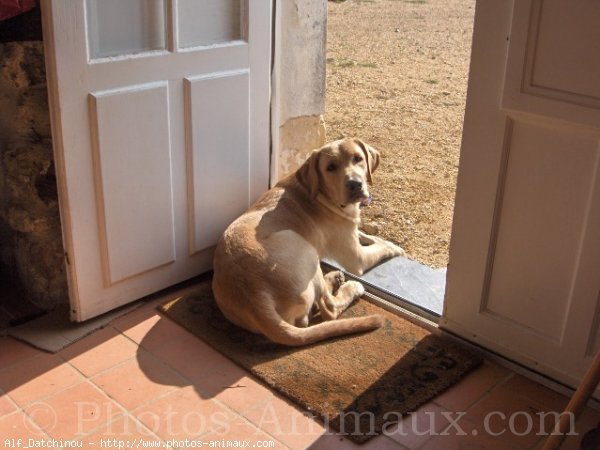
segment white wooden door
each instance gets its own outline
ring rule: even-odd
[[[477,2],[471,67],[449,265],[443,327],[572,386],[577,384],[600,345],[600,29],[600,3],[593,0],[519,0],[515,1],[481,1]]]
[[[271,8],[270,0],[45,0],[42,4],[55,153],[73,319],[84,320],[211,269],[212,249],[223,229],[268,187],[269,161],[269,132]]]

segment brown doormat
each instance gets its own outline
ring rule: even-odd
[[[188,330],[323,421],[326,428],[331,428],[357,442],[362,443],[392,427],[400,417],[412,412],[453,384],[462,376],[481,363],[481,359],[447,339],[432,334],[428,331],[363,299],[355,303],[345,312],[343,318],[378,313],[385,317],[385,326],[377,331],[333,339],[301,348],[292,348],[272,343],[265,338],[245,331],[227,321],[218,308],[212,295],[209,281],[190,294],[169,301],[160,307],[164,314]]]

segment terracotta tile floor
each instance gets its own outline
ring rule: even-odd
[[[80,440],[85,448],[126,448],[159,445],[163,448],[193,448],[191,441],[249,441],[250,446],[287,449],[353,449],[359,447],[344,437],[328,432],[322,424],[261,384],[249,374],[156,311],[159,300],[155,300],[115,320],[107,327],[94,333],[55,355],[44,353],[7,337],[0,337],[0,442],[6,447],[31,444],[49,439]],[[374,438],[361,447],[365,449],[540,449],[544,440],[544,432],[550,432],[554,420],[547,412],[561,411],[568,399],[494,363],[487,362],[456,385],[399,422],[391,415],[385,434]],[[575,425],[575,435],[569,437],[563,448],[578,449],[581,436],[600,422],[600,413],[588,407]]]

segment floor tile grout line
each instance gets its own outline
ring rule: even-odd
[[[85,380],[112,401],[124,412],[116,417],[103,423],[94,429],[96,431],[100,429],[105,425],[113,423],[118,420],[122,418],[128,417],[134,421],[137,425],[141,425],[147,429],[153,434],[156,435],[157,439],[164,443],[166,446],[166,442],[150,429],[147,427],[132,414],[134,410],[128,408],[97,384],[90,377]],[[163,395],[168,395],[176,390],[176,386],[173,389]],[[120,364],[116,364],[113,368],[122,365]],[[92,431],[86,435],[90,435],[95,431]],[[139,408],[143,407],[139,404]]]
[[[132,409],[128,408],[115,398],[108,392],[103,389],[90,378],[88,378],[88,381],[92,386],[111,400],[118,406],[122,409],[123,413],[117,417],[112,420],[105,422],[96,428],[96,430],[101,429],[103,425],[109,424],[121,418],[128,417],[136,422],[136,425],[141,425],[146,428],[157,437],[157,439],[166,444],[166,442],[155,433],[147,427],[132,414],[137,409],[138,409],[144,406],[140,405]],[[168,395],[172,393],[177,390],[177,387],[173,387],[173,389],[165,393],[164,396]],[[89,436],[92,433],[88,433]]]
[[[227,423],[230,424],[237,420],[241,419],[242,421],[263,433],[277,443],[278,443],[287,449],[292,450],[293,449],[268,432],[268,431],[263,429],[259,427],[255,424],[251,422],[248,418],[241,414],[236,414],[239,416]],[[201,439],[204,435],[205,437],[216,430],[210,430],[200,434],[196,436],[196,439]]]
[[[117,367],[124,365],[134,359],[137,355],[119,363],[103,371],[88,377],[62,355],[56,355],[67,365],[76,371],[80,377],[80,381],[58,391],[30,402],[22,408],[11,398],[9,398],[17,409],[1,417],[6,417],[21,412],[39,428],[50,439],[54,439],[46,431],[42,429],[34,419],[26,413],[25,409],[33,405],[38,402],[48,400],[74,387],[84,383],[88,384],[114,402],[121,410],[118,416],[108,421],[104,422],[92,430],[97,430],[108,424],[127,416],[140,423],[151,432],[156,434],[136,418],[135,412],[143,408],[151,405],[179,390],[188,386],[192,386],[206,396],[204,399],[213,402],[224,409],[231,414],[232,418],[227,421],[228,424],[240,419],[264,433],[286,448],[291,448],[263,429],[246,417],[245,414],[256,409],[266,404],[271,399],[266,399],[249,409],[242,411],[238,411],[234,409],[229,405],[213,397],[167,363],[150,351],[141,347],[140,348],[149,353],[164,366],[177,373],[180,377],[190,383],[186,386],[173,386],[173,389],[154,398],[131,409],[126,407],[113,397],[100,386],[92,379],[101,375]],[[215,430],[213,429],[201,434],[198,437],[208,434]],[[266,386],[265,387],[274,395],[273,390]],[[252,373],[246,371],[247,375],[252,376]],[[90,435],[95,431],[90,431],[86,435]],[[165,440],[157,436],[163,442]]]
[[[270,399],[266,399],[258,405],[255,406],[244,411],[237,411],[227,404],[210,395],[207,391],[203,389],[183,374],[178,370],[153,352],[134,341],[128,336],[124,335],[122,331],[114,328],[141,348],[142,348],[151,354],[170,369],[175,372],[197,390],[201,395],[205,395],[204,399],[212,401],[219,406],[224,408],[229,412],[233,414],[233,418],[227,423],[231,423],[237,419],[241,419],[273,438],[276,441],[288,448],[290,448],[274,437],[270,435],[267,431],[253,424],[244,414],[253,410],[266,403]],[[156,398],[145,404],[148,406],[159,400]],[[244,368],[242,368],[247,375],[253,377],[253,375]],[[166,316],[162,315],[157,308],[157,312],[162,318],[166,318]],[[196,335],[190,334],[190,338],[194,338],[199,339]],[[174,391],[171,391],[160,398],[162,398],[172,393]],[[265,386],[271,393],[273,395],[273,390]],[[208,434],[206,433],[202,433],[199,437]],[[135,408],[136,410],[142,407],[141,405]]]
[[[243,416],[242,415],[242,420],[253,427],[260,431],[277,443],[281,444],[284,447],[288,449],[293,450],[290,446],[287,445],[267,431],[267,430],[261,428],[250,421],[247,417]]]
[[[328,434],[347,440],[352,443],[345,435],[336,434],[335,430],[325,428],[321,423],[321,422],[314,417],[304,416],[313,420],[320,426],[324,428],[323,432],[320,436],[324,436]],[[389,436],[382,434],[373,437],[373,439],[379,438],[383,438],[390,441],[395,445],[401,450],[411,450]],[[262,428],[247,417],[243,415],[244,420],[280,442],[280,439],[270,433],[266,430]],[[262,402],[258,404],[246,411],[247,412],[251,412],[256,410],[268,403],[271,399],[267,399]],[[301,415],[305,415],[303,411],[298,411]],[[280,395],[283,400],[287,399]],[[292,448],[288,446],[284,444],[287,448]]]
[[[239,411],[213,397],[207,392],[167,362],[162,359],[151,350],[144,347],[135,341],[111,324],[106,327],[110,327],[123,336],[143,351],[150,355],[167,368],[177,374],[188,385],[184,386],[173,386],[173,389],[154,398],[131,409],[126,408],[122,405],[107,392],[102,389],[93,379],[109,372],[114,369],[124,365],[137,358],[138,354],[133,356],[91,376],[88,376],[82,372],[67,359],[63,355],[59,355],[65,362],[78,372],[95,387],[117,403],[127,411],[134,411],[150,405],[180,389],[188,386],[192,386],[205,396],[204,400],[210,400],[223,407],[237,417],[244,417],[243,414],[261,405],[256,405],[252,408],[245,411]],[[244,368],[242,368],[248,376],[254,376]],[[199,339],[191,333],[189,337]],[[273,392],[266,384],[264,387],[270,390],[273,395]],[[261,404],[267,403],[268,399],[265,399]]]
[[[80,370],[67,359],[60,355],[67,364],[68,364],[87,379],[92,380],[95,378],[105,375],[112,370],[119,368],[138,359],[139,351],[136,351],[136,354],[129,357],[109,367],[91,375],[87,375]],[[123,335],[126,338],[132,342],[137,348],[157,361],[161,364],[177,374],[178,377],[185,381],[189,381],[187,378],[175,370],[161,358],[153,352],[138,344],[127,336]],[[120,333],[119,330],[116,331]]]
[[[111,397],[88,379],[87,378],[77,383],[72,385],[55,393],[34,401],[30,403],[24,408],[20,408],[12,413],[8,414],[11,415],[19,411],[28,417],[36,427],[40,429],[43,433],[51,439],[57,439],[52,437],[50,433],[43,429],[38,423],[25,409],[29,408],[37,403],[41,402],[45,402],[65,392],[70,389],[83,384],[86,383],[95,389],[107,396],[109,399],[114,401],[121,410],[120,414],[113,420],[117,420],[125,415],[127,411],[121,404]],[[108,421],[102,423],[105,424],[112,421]]]
[[[155,316],[153,315],[149,315],[150,312],[158,313],[159,311],[157,309],[154,311],[148,311],[140,312],[137,314],[129,317],[125,316],[119,318],[113,322],[107,324],[118,332],[124,335],[135,343],[140,345],[132,339],[125,335],[125,329],[121,330],[118,326],[125,328],[127,321],[133,321],[135,319],[140,321],[129,327],[132,328],[149,319]],[[120,321],[125,323],[119,324],[118,322]],[[146,313],[148,315],[146,318]]]
[[[262,432],[272,437],[271,435],[251,422],[246,418],[244,414],[233,409],[228,405],[221,402],[214,398],[203,398],[203,400],[210,401],[226,410],[232,417],[225,422],[229,425],[240,419],[252,425],[253,427],[258,429]],[[176,392],[176,390],[172,390],[146,403],[128,411],[130,416],[143,424],[135,415],[135,413],[145,407],[153,405],[162,399]],[[193,439],[198,439],[216,431],[216,428],[212,428],[202,433],[195,435]],[[191,384],[190,385],[176,389],[179,390],[191,386],[198,390],[197,385]],[[277,439],[273,437],[276,442],[283,444]],[[150,431],[154,432],[147,427]],[[288,448],[290,447],[286,446],[284,447]]]
[[[140,348],[150,354],[168,368],[174,372],[186,382],[188,386],[194,386],[200,394],[206,396],[202,398],[211,400],[231,411],[237,415],[241,414],[228,405],[218,400],[204,389],[180,371],[151,350],[144,347],[137,343],[127,336],[124,336],[129,339]],[[240,368],[249,376],[254,377],[246,368]],[[192,334],[189,335],[192,338],[198,339],[202,342],[204,342]],[[211,375],[217,371],[210,371]],[[274,392],[267,387],[272,393]]]
[[[33,423],[35,427],[39,429],[41,433],[46,436],[48,440],[50,440],[54,439],[48,432],[39,426],[37,422],[25,411],[21,411],[24,416],[26,417]]]
[[[115,402],[122,410],[121,414],[112,420],[117,420],[126,415],[139,422],[133,415],[135,411],[152,404],[178,390],[184,388],[175,386],[174,385],[173,389],[147,402],[137,406],[131,410],[127,408],[111,396],[91,379],[96,377],[117,367],[124,365],[128,362],[136,357],[136,355],[99,373],[89,377],[82,373],[78,368],[74,366],[62,355],[58,355],[66,364],[70,366],[84,378],[82,382],[86,381],[99,391]],[[241,419],[272,438],[277,442],[287,448],[289,447],[267,431],[261,428],[244,415],[245,413],[253,411],[266,404],[271,399],[266,399],[262,402],[245,411],[239,412],[228,405],[214,398],[209,398],[206,400],[211,400],[233,413],[233,418],[227,422],[231,423],[237,419]],[[203,390],[161,358],[156,355],[151,351],[134,342],[140,348],[151,355],[164,366],[177,373],[183,379],[189,382],[189,385],[193,386],[200,391],[204,391]],[[75,384],[48,396],[44,397],[45,400],[77,385]],[[385,437],[401,448],[405,448],[401,444],[386,436]],[[492,387],[488,393],[496,387],[502,383],[500,381]],[[102,423],[98,428],[100,428],[111,421]],[[265,386],[274,395],[273,390]],[[243,369],[247,374],[252,376],[252,374]],[[506,377],[506,381],[510,378],[512,374]],[[211,431],[209,430],[201,435],[205,435]],[[466,409],[472,408],[476,402]],[[30,417],[31,420],[37,425],[37,423]]]
[[[147,319],[152,317],[152,315],[147,316],[149,317],[144,317],[145,315],[153,313],[159,315],[160,317],[167,318],[158,307],[164,303],[162,299],[160,300],[153,300],[143,304],[138,308],[122,316],[117,317],[108,323],[107,325],[113,327],[119,332],[123,333],[118,327],[120,321],[124,322],[128,320],[139,319],[147,320]],[[151,306],[152,302],[156,302],[157,303]],[[147,307],[147,309],[143,309]]]
[[[228,422],[230,423],[239,418],[250,424],[283,445],[287,448],[289,447],[256,424],[246,417],[245,414],[255,410],[267,403],[271,399],[266,399],[260,403],[244,411],[238,411],[234,409],[229,405],[211,396],[203,389],[174,367],[167,362],[163,360],[151,350],[134,341],[122,331],[115,327],[113,327],[136,345],[152,354],[164,364],[187,381],[198,390],[201,395],[203,394],[207,396],[206,399],[210,400],[234,414],[234,419]],[[276,392],[272,388],[258,380],[257,382],[270,391],[272,395],[276,395]],[[245,368],[241,367],[242,370],[249,376],[253,378],[257,378]],[[165,316],[157,309],[156,311],[161,318],[167,319],[169,318]],[[190,333],[190,338],[199,340],[203,342],[200,338]],[[158,399],[154,399],[146,404],[147,405],[154,403]],[[163,395],[161,398],[172,393],[172,391]],[[397,445],[402,445],[398,443],[392,440]],[[142,407],[140,406],[135,408],[138,409]],[[199,436],[207,435],[205,433]]]
[[[141,424],[151,432],[153,432],[137,419],[132,413],[146,405],[152,404],[160,399],[171,394],[177,390],[184,388],[175,386],[172,390],[157,397],[144,404],[138,406],[131,410],[126,408],[94,382],[92,378],[99,376],[117,367],[124,365],[138,356],[137,354],[125,360],[91,376],[87,376],[76,367],[65,357],[58,353],[58,357],[80,374],[83,378],[97,390],[103,393],[121,407],[124,412],[112,420],[113,422],[122,417],[128,416],[137,423]],[[227,410],[231,412],[233,417],[228,423],[230,423],[238,418],[258,429],[262,432],[271,437],[285,447],[290,448],[278,439],[271,435],[268,431],[261,428],[248,419],[245,414],[258,408],[265,405],[271,399],[266,399],[260,403],[242,412],[238,412],[226,404],[212,397],[207,396],[206,400],[212,400],[218,405],[222,406]],[[188,385],[193,386],[200,391],[207,393],[165,360],[161,358],[152,351],[136,342],[113,325],[109,324],[110,327],[130,341],[139,349],[153,356],[161,365],[165,366],[178,375],[182,379],[189,383]],[[467,410],[472,408],[491,393],[495,389],[509,380],[514,374],[510,373],[491,387],[479,398],[466,408]],[[77,385],[78,382],[66,388],[42,398],[47,399]],[[399,447],[404,448],[401,444],[392,439],[393,443]],[[43,355],[34,355],[19,362],[27,360]],[[17,411],[25,412],[16,403]],[[102,423],[98,428],[102,427],[111,421]],[[253,377],[246,369],[243,369],[246,374]],[[266,386],[264,387],[274,393],[270,387]],[[9,401],[14,402],[9,396]],[[13,411],[10,415],[17,412]],[[384,436],[389,440],[391,438]]]
[[[128,416],[137,423],[138,422],[151,432],[153,431],[144,425],[133,415],[133,411],[143,407],[141,405],[132,410],[127,409],[108,394],[92,381],[92,378],[98,376],[119,366],[125,364],[138,356],[137,354],[105,370],[90,376],[84,374],[61,354],[56,355],[81,375],[83,379],[92,385],[96,389],[103,393],[117,403],[126,412],[118,417],[112,420],[115,421],[124,416]],[[174,367],[151,350],[141,345],[128,336],[121,330],[117,328],[113,323],[106,325],[133,343],[137,348],[150,354],[163,365],[167,367],[192,386],[201,391],[201,389],[187,377]],[[255,410],[267,403],[270,399],[266,399],[243,412],[238,412],[227,405],[214,398],[211,397],[206,400],[212,400],[217,404],[222,406],[232,413],[233,417],[228,423],[239,418],[268,435],[271,436],[267,431],[261,428],[248,419],[245,414]],[[501,377],[473,402],[465,408],[465,412],[473,408],[485,399],[494,391],[502,386],[515,376],[511,370],[511,372]],[[9,402],[17,409],[1,417],[10,416],[20,411],[34,423],[37,428],[37,423],[12,399],[8,393],[4,393],[7,397]],[[6,367],[9,368],[20,363],[43,356],[45,353],[40,354],[34,354]],[[69,386],[56,392],[40,399],[47,399],[67,390],[79,384],[77,382]],[[183,387],[174,387],[172,390],[152,400],[147,404],[151,404]],[[136,310],[138,318],[143,321],[143,311]],[[274,437],[275,441],[288,448],[288,446]],[[394,441],[394,444],[403,448],[402,444]],[[165,316],[156,311],[162,319]],[[273,392],[272,388],[266,386],[266,388]],[[252,376],[245,368],[245,373]],[[24,407],[31,406],[35,401]],[[104,422],[99,428],[108,422]],[[47,434],[44,430],[40,430],[45,434]],[[391,439],[387,435],[386,439]],[[0,394],[4,391],[0,390]],[[431,402],[435,403],[435,399]]]
[[[246,410],[245,412],[248,413],[255,411],[264,406],[273,399],[269,398],[267,399],[265,399],[261,402]],[[274,391],[271,391],[273,395],[274,398],[276,394]]]
[[[64,362],[71,367],[85,378],[91,381],[94,378],[102,375],[113,369],[124,365],[137,357],[137,354],[127,358],[125,360],[118,362],[118,363],[100,371],[92,375],[87,375],[71,362],[71,360],[66,358],[63,354],[57,353],[58,356],[62,358]]]
[[[478,397],[470,404],[464,408],[464,412],[467,413],[486,399],[492,394],[492,392],[509,382],[515,375],[515,373],[511,371],[511,372],[501,378]]]
[[[264,406],[272,400],[272,398],[268,398],[253,407],[248,409],[241,415],[244,420],[245,421],[250,424],[254,427],[260,430],[274,439],[278,442],[282,443],[279,438],[277,438],[269,432],[263,428],[261,428],[259,424],[254,423],[251,419],[246,416],[246,414],[255,411]],[[290,447],[284,444],[286,448],[290,448]],[[273,397],[275,395],[272,390]]]
[[[42,396],[28,403],[21,407],[16,400],[11,397],[10,393],[3,394],[6,395],[23,411],[38,402],[44,402],[55,396],[60,394],[73,387],[78,385],[87,380],[87,378],[79,371],[76,368],[70,367],[73,368],[79,377],[78,381],[70,385],[60,389],[50,394]],[[54,369],[60,366],[56,366],[50,370]]]
[[[295,409],[298,414],[314,422],[319,426],[322,427],[325,432],[331,431],[325,427],[314,413],[311,413],[314,415],[307,415],[311,414],[309,410],[304,409],[299,405],[294,402],[279,392],[267,386],[267,387],[273,394],[272,398],[266,399],[245,411],[244,414],[245,417],[247,413],[251,413],[255,411],[271,402],[273,398],[279,398],[279,400],[284,401],[291,407]],[[260,428],[259,423],[254,425]],[[248,419],[253,423],[250,419]]]
[[[397,441],[390,435],[385,435],[389,438],[393,440],[396,444],[400,445],[402,449],[411,450],[418,450],[424,447],[428,442],[434,438],[435,434],[430,433],[428,437],[417,447],[413,449],[405,446],[401,443]],[[432,400],[428,402],[421,406],[423,407],[429,404],[437,407],[443,410],[443,411],[447,411],[447,409],[436,403]],[[445,428],[441,428],[439,432],[437,430],[435,433],[446,431],[448,427],[446,426]],[[403,421],[410,416],[404,416]],[[417,407],[417,412],[419,409]]]
[[[148,401],[132,409],[127,410],[132,414],[136,414],[140,410],[147,407],[151,406],[157,403],[161,400],[178,391],[184,389],[188,387],[193,387],[197,390],[197,386],[193,384],[188,384],[190,385],[178,387]],[[223,403],[212,397],[208,398],[201,397],[202,400],[209,401],[214,403],[218,406],[222,408],[227,412],[231,414],[232,418],[226,421],[230,423],[237,419],[242,417],[241,413],[240,413],[233,409],[229,406]]]
[[[163,366],[177,374],[186,384],[186,386],[172,386],[172,389],[131,409],[127,408],[98,385],[93,379],[107,373],[115,368],[122,366],[137,358],[137,354],[107,369],[87,378],[88,381],[126,411],[132,414],[137,410],[151,405],[163,398],[172,394],[178,390],[188,386],[193,386],[202,394],[206,395],[205,399],[215,402],[218,406],[222,407],[233,415],[232,419],[227,422],[230,423],[239,418],[244,418],[240,413],[228,405],[212,397],[180,372],[150,350],[145,348],[133,340],[128,336],[124,335],[121,331],[112,327],[119,333],[132,342],[140,349],[151,356]],[[70,364],[68,360],[66,362]]]
[[[0,387],[0,398],[5,397],[6,399],[13,408],[17,410],[21,409],[20,407],[9,394],[2,389]],[[15,411],[11,411],[10,413],[5,413],[7,414],[0,415],[0,418],[10,414]]]
[[[207,392],[203,390],[187,377],[178,370],[158,356],[152,350],[148,349],[136,342],[117,328],[108,324],[115,330],[135,345],[139,349],[151,356],[162,365],[175,373],[185,382],[187,386],[194,386],[200,393],[205,395],[207,400],[212,400],[219,406],[224,407],[235,415],[241,417],[240,413],[233,409],[229,406],[210,396]],[[114,369],[125,365],[138,357],[139,353],[135,355],[119,363],[93,375],[88,377],[80,371],[67,360],[64,361],[72,366],[75,370],[79,372],[95,386],[120,405],[127,411],[134,411],[143,407],[148,406],[159,399],[169,395],[185,386],[173,386],[173,389],[155,398],[141,404],[130,410],[122,405],[100,386],[93,379],[105,374]]]
[[[138,419],[128,410],[124,408],[124,414],[120,415],[109,420],[94,428],[87,433],[81,440],[92,435],[100,430],[107,425],[113,424],[119,420],[128,418],[135,422],[136,427],[141,427],[145,429],[151,436],[147,436],[149,439],[154,438],[159,441],[166,447],[167,441],[162,438],[155,432]]]
[[[2,419],[13,415],[17,415],[20,413],[28,419],[48,440],[54,439],[51,435],[38,424],[35,419],[24,409],[31,406],[40,401],[39,399],[34,401],[30,403],[24,407],[19,406],[4,390],[0,389],[2,395],[6,396],[16,409],[13,411],[0,417]],[[48,399],[52,396],[50,395],[44,398]],[[78,384],[75,384],[68,387],[76,386]],[[60,391],[61,392],[65,391],[67,389]]]
[[[120,417],[129,416],[132,418],[134,418],[131,413],[136,409],[140,408],[144,405],[151,402],[147,402],[133,409],[129,409],[93,380],[94,377],[100,376],[115,368],[123,366],[127,363],[136,358],[137,354],[109,368],[94,375],[89,377],[79,371],[79,369],[71,364],[70,361],[65,359],[65,362],[70,365],[83,376],[88,383],[97,390],[102,393],[108,398],[121,408],[124,413],[120,416],[114,419],[116,420]],[[165,396],[177,390],[177,386],[173,386],[173,389],[164,394]],[[110,421],[104,422],[104,424],[112,422]],[[101,426],[97,427],[100,428]]]
[[[17,342],[27,346],[39,352],[39,354],[34,354],[30,356],[19,360],[7,366],[0,368],[0,373],[10,369],[17,365],[34,359],[53,354],[39,349],[35,347],[30,344],[23,342],[10,336],[6,336],[6,338],[11,339]]]
[[[151,319],[156,316],[160,317],[160,319],[168,320],[175,325],[179,326],[183,332],[189,335],[185,339],[193,339],[191,338],[199,339],[198,337],[184,328],[178,325],[171,321],[168,317],[163,314],[157,309],[155,312],[156,314],[153,316],[146,317],[145,320]],[[140,343],[137,342],[132,338],[126,334],[125,335],[126,330],[121,330],[114,326],[111,327],[118,333],[122,335],[137,346],[153,353],[152,351],[140,342]]]
[[[398,450],[410,450],[409,448],[391,438],[390,436],[385,435],[381,435],[373,438],[373,439],[382,438],[392,442],[394,444],[398,447]],[[419,448],[423,447],[425,444],[424,442],[422,445],[417,448]],[[429,440],[425,441],[426,442]]]
[[[141,408],[150,404],[153,403],[154,398],[135,406],[135,408],[129,408],[124,405],[115,398],[108,392],[104,390],[102,386],[90,379],[91,384],[92,383],[106,395],[114,401],[116,402],[127,411],[133,411],[139,408]],[[182,387],[170,385],[171,389],[167,391],[164,395],[170,394],[176,391]]]
[[[97,430],[108,424],[127,416],[147,428],[150,432],[155,433],[141,422],[134,415],[136,411],[153,404],[176,391],[187,386],[173,386],[173,389],[131,409],[127,408],[93,381],[92,378],[100,375],[116,367],[123,365],[130,360],[135,358],[135,356],[128,359],[98,374],[88,377],[80,371],[61,355],[59,355],[64,362],[69,365],[83,377],[80,383],[73,384],[66,388],[30,403],[26,407],[30,406],[41,400],[47,400],[67,390],[87,381],[93,388],[107,396],[111,400],[115,402],[122,410],[118,416],[109,421],[103,423],[93,430]],[[253,423],[245,414],[255,410],[268,403],[271,399],[265,399],[260,403],[244,411],[239,411],[213,397],[207,396],[209,395],[186,377],[160,358],[149,351],[142,348],[153,356],[163,365],[174,371],[191,384],[187,385],[192,386],[207,395],[206,400],[212,401],[225,409],[232,414],[232,418],[226,422],[230,424],[239,419],[259,430],[286,448],[291,449],[291,448],[257,424]],[[35,420],[31,417],[21,408],[16,405],[19,409],[7,415],[11,415],[20,410],[43,432],[52,439],[52,437],[44,430],[40,428]],[[214,429],[197,436],[199,437],[204,436],[214,431]],[[275,396],[276,394],[270,387],[264,386],[267,389]],[[397,445],[404,449],[400,444],[392,440]],[[91,435],[94,431],[91,431],[85,435]],[[162,441],[166,443],[160,436],[156,436]],[[244,369],[249,376],[253,375]]]

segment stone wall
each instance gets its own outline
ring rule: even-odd
[[[54,167],[44,64],[43,45],[41,41],[0,43],[0,273],[20,284],[29,301],[46,310],[51,310],[68,301],[68,297]]]

